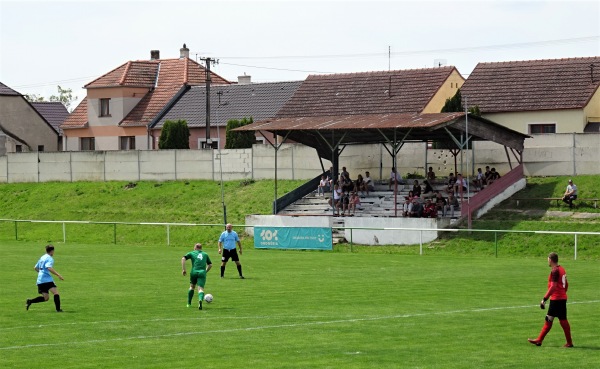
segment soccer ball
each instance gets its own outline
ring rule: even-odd
[[[208,303],[211,303],[213,300],[213,295],[211,294],[207,294],[204,296],[204,300]]]

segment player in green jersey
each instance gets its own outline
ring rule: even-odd
[[[187,308],[189,306],[190,308],[196,285],[198,286],[198,309],[202,311],[202,302],[204,298],[204,288],[206,281],[206,276],[212,267],[212,264],[209,255],[202,250],[202,244],[196,243],[193,251],[189,252],[181,259],[182,271],[183,276],[186,276],[186,260],[191,259],[192,261],[192,269],[190,273],[190,286],[188,292]]]

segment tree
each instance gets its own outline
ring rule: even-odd
[[[226,143],[225,148],[228,149],[247,148],[251,148],[256,141],[256,137],[254,131],[247,131],[241,132],[233,131],[233,129],[247,125],[253,123],[253,117],[248,118],[244,118],[240,121],[241,120],[230,120],[227,122],[226,133]]]
[[[441,111],[442,112],[460,112],[464,111],[460,89],[458,89],[457,93],[451,98],[447,99],[445,104]],[[468,108],[468,112],[476,116],[481,116],[480,108],[477,106]]]
[[[161,133],[159,140],[159,149],[189,149],[189,135],[190,137],[189,129],[185,120],[180,120],[176,121],[166,120],[162,128]]]
[[[48,101],[53,102],[61,102],[71,113],[72,109],[69,109],[72,103],[77,100],[77,96],[73,96],[72,89],[68,88],[62,88],[59,84],[57,87],[58,95],[53,95],[49,97]],[[36,94],[25,94],[24,96],[28,101],[33,102],[42,102],[46,101],[44,97]]]

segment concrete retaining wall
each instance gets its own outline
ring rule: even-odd
[[[167,150],[30,152],[12,153],[0,157],[0,183],[62,181],[98,181],[121,180],[126,181],[149,180],[220,180],[222,171],[223,180],[258,179],[273,179],[275,175],[275,150],[269,145],[255,145],[252,149],[216,150]],[[525,141],[524,160],[524,173],[528,176],[539,176],[600,174],[600,134],[553,134],[549,135],[538,135]],[[406,143],[397,155],[397,165],[402,176],[406,177],[407,173],[424,174],[430,165],[439,176],[446,176],[455,169],[454,156],[447,150],[427,150],[425,143]],[[392,158],[382,144],[347,146],[340,155],[340,166],[346,166],[353,178],[369,170],[374,180],[387,180],[392,164]],[[277,153],[277,179],[310,179],[322,173],[321,163],[314,149],[300,145],[284,144]],[[500,174],[507,173],[510,169],[504,147],[491,142],[475,142],[472,150],[465,151],[457,157],[456,169],[464,174],[468,173],[472,176],[478,167],[484,168],[488,165],[496,168]],[[513,168],[518,164],[515,155],[509,150]],[[322,160],[326,171],[331,165],[329,161]]]
[[[426,243],[433,241],[438,237],[437,229],[444,227],[449,225],[449,219],[411,218],[391,218],[369,217],[353,217],[345,219],[345,226],[350,227],[383,228],[381,229],[352,229],[351,233],[349,229],[345,229],[345,237],[348,242],[363,245],[413,245],[421,242]],[[413,230],[389,230],[384,228],[402,228],[431,229],[431,231]]]

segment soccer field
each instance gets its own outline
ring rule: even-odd
[[[25,310],[25,300],[37,295],[33,265],[44,252],[43,245],[24,242],[4,242],[1,246],[3,260],[0,276],[2,283],[0,298],[0,368],[56,367],[61,368],[522,368],[537,368],[548,365],[563,368],[600,368],[600,344],[598,311],[600,307],[600,269],[597,261],[576,261],[564,257],[559,262],[566,268],[569,280],[569,315],[575,348],[563,349],[564,336],[559,324],[555,325],[540,348],[529,344],[527,338],[537,336],[543,324],[544,312],[537,306],[545,291],[549,269],[545,258],[449,257],[366,253],[314,252],[246,249],[241,258],[246,279],[240,281],[233,262],[227,264],[226,278],[219,279],[220,258],[214,245],[204,247],[213,260],[213,270],[209,272],[206,289],[216,299],[201,310],[186,307],[188,278],[181,275],[180,259],[194,245],[172,247],[111,245],[56,244],[55,267],[66,281],[55,280],[60,291],[64,314],[55,313],[52,301],[32,305],[29,311]]]

